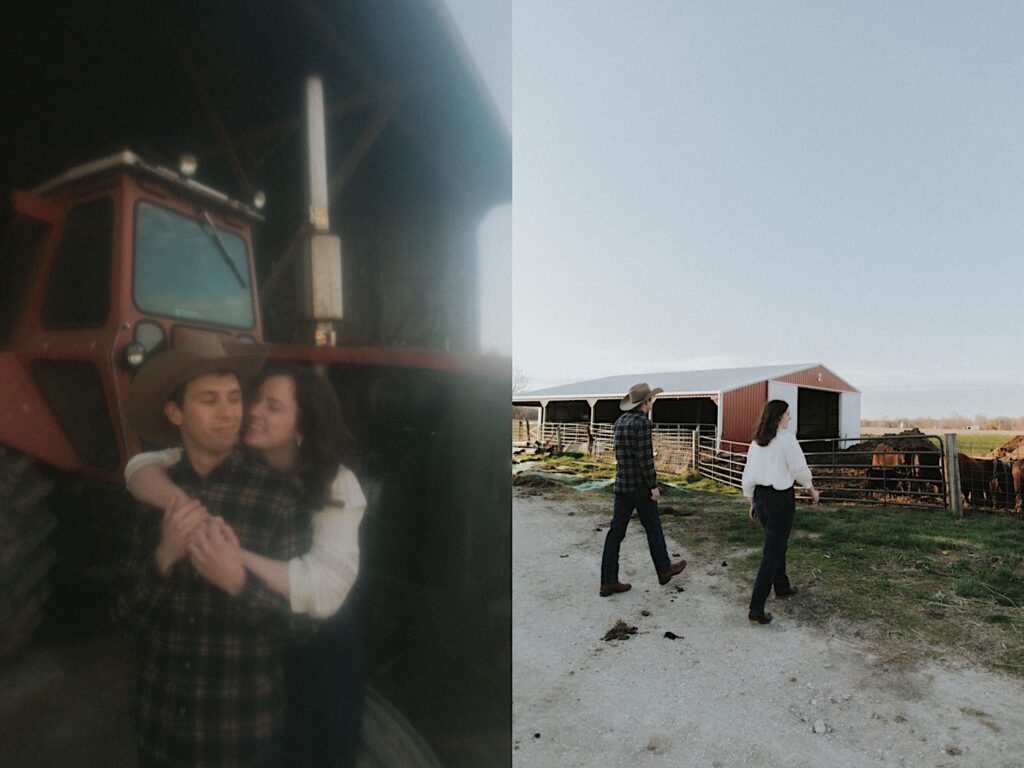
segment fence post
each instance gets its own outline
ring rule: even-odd
[[[955,433],[948,433],[943,435],[945,468],[950,509],[954,519],[963,519],[963,501],[957,456],[957,438]]]
[[[557,452],[562,454],[563,450],[562,430],[562,426],[560,423],[556,425],[556,438]]]

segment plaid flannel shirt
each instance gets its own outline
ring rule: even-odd
[[[616,473],[613,488],[613,492],[633,492],[657,487],[657,477],[654,465],[651,422],[639,409],[625,412],[615,421],[614,436],[614,447],[616,463]]]
[[[225,767],[278,766],[284,710],[282,646],[289,631],[313,631],[311,620],[291,615],[289,601],[248,572],[242,593],[236,599],[201,578],[186,558],[176,563],[166,578],[157,571],[154,555],[159,539],[163,510],[142,504],[133,533],[132,548],[114,608],[114,618],[138,647],[140,658],[137,693],[139,753],[145,765]],[[308,551],[312,541],[308,515],[299,513],[297,491],[287,479],[236,451],[205,478],[198,477],[186,458],[169,469],[169,476],[191,496],[202,501],[212,515],[220,515],[232,526],[244,549],[284,561]]]

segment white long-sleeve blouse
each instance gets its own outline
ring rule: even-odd
[[[752,499],[755,486],[760,485],[771,486],[777,490],[785,490],[792,486],[795,482],[806,488],[812,487],[812,477],[802,450],[794,434],[786,430],[779,430],[766,447],[754,442],[750,445],[742,477],[742,488],[744,496]]]

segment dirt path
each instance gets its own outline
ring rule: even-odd
[[[633,583],[633,591],[607,598],[598,597],[599,564],[609,513],[597,515],[567,492],[536,495],[516,489],[513,504],[513,764],[522,768],[617,766],[815,767],[866,766],[1024,768],[1024,682],[976,669],[929,665],[911,669],[884,663],[863,648],[787,618],[786,601],[768,600],[776,621],[766,627],[749,627],[745,617],[747,594],[730,580],[721,562],[700,564],[670,541],[669,552],[691,560],[684,574],[663,588],[657,584],[640,524],[634,521],[622,546],[621,579]],[[604,634],[620,619],[639,630],[627,640],[602,641]],[[683,638],[665,639],[667,630]]]

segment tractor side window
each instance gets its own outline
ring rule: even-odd
[[[0,282],[0,344],[4,343],[10,338],[25,292],[29,275],[40,248],[51,227],[48,223],[25,216],[15,216],[0,246],[0,275],[4,275]]]
[[[110,266],[112,255],[113,210],[111,198],[99,198],[72,208],[66,220],[59,248],[54,260],[42,316],[42,326],[53,329],[86,328],[104,326],[109,314]]]
[[[133,281],[134,302],[141,312],[238,328],[253,328],[255,319],[249,272],[248,250],[244,238],[221,228],[215,230],[207,223],[148,202],[138,202],[136,209],[135,234],[135,267]]]

